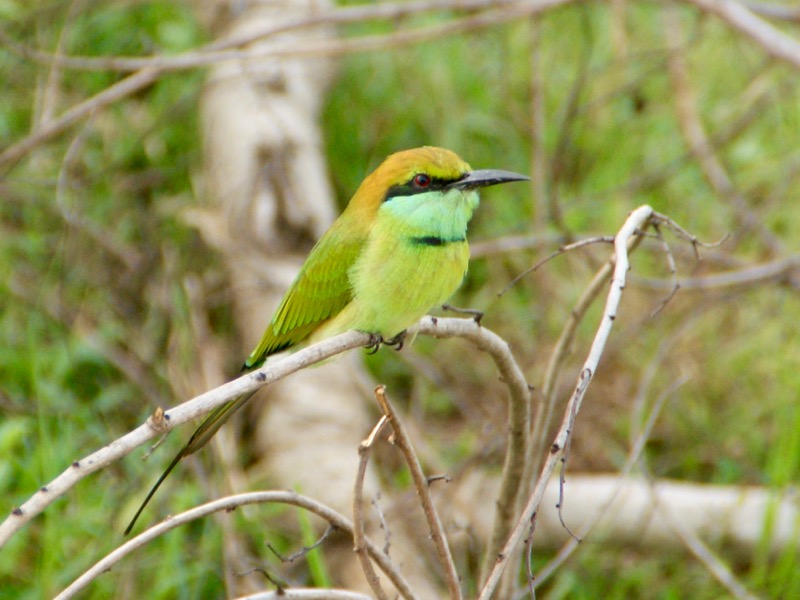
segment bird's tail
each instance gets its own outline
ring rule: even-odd
[[[255,392],[249,392],[230,401],[220,406],[210,413],[192,435],[187,443],[176,455],[151,489],[124,532],[125,536],[129,534],[146,506],[159,488],[171,472],[183,458],[192,454],[205,446],[227,420],[249,400]]]

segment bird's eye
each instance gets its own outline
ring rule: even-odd
[[[421,173],[414,176],[413,181],[414,186],[418,188],[423,189],[429,187],[431,182],[431,178],[427,174]]]

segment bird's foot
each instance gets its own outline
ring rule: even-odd
[[[476,324],[480,325],[482,319],[484,315],[484,312],[476,309],[470,309],[457,307],[447,304],[442,305],[442,310],[454,312],[460,314],[471,315]]]
[[[402,349],[407,334],[406,329],[388,340],[383,338],[380,334],[370,333],[369,342],[365,347],[367,351],[367,353],[371,355],[376,353],[382,345],[392,347],[397,351]]]
[[[407,334],[406,330],[402,331],[390,339],[383,342],[385,346],[393,347],[397,351],[402,350]]]
[[[384,344],[384,340],[382,336],[378,334],[370,333],[369,336],[369,341],[365,348],[367,354],[372,355],[376,353],[380,348],[381,345]]]

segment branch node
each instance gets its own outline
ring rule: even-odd
[[[146,422],[153,430],[163,433],[169,429],[169,425],[167,422],[169,417],[161,406],[157,406],[152,414],[148,418]]]

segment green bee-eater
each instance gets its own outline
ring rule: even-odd
[[[461,284],[468,267],[467,225],[479,203],[479,188],[512,181],[528,180],[526,176],[502,170],[474,170],[452,151],[434,147],[421,147],[392,154],[364,180],[344,211],[316,244],[277,309],[260,342],[244,363],[244,370],[261,366],[269,356],[303,342],[312,342],[353,329],[373,334],[376,340],[395,340],[430,310],[446,301]],[[126,530],[127,534],[156,490],[181,459],[205,445],[227,419],[250,398],[251,394],[233,400],[210,413],[157,481]]]

